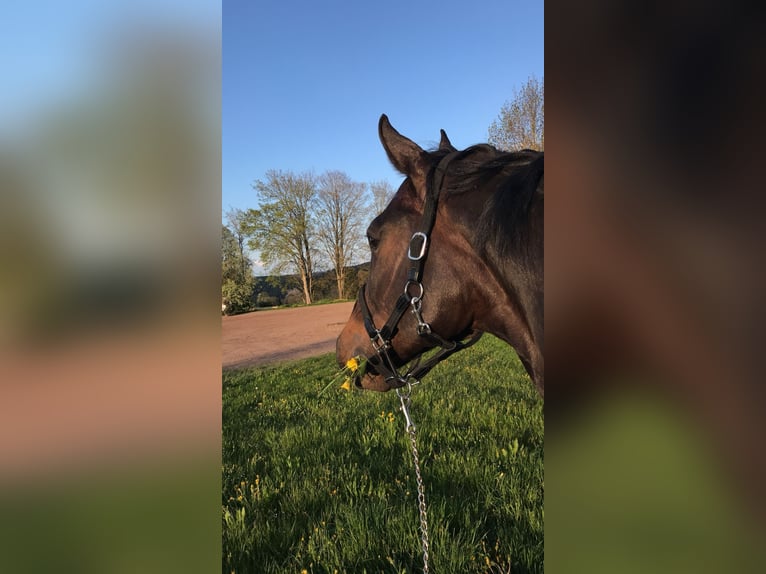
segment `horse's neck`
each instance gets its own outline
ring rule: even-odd
[[[502,339],[514,348],[532,379],[542,394],[543,388],[543,287],[535,280],[530,272],[510,268],[507,264],[500,268],[495,267],[492,273],[497,281],[483,283],[489,291],[484,295],[493,302],[486,315],[481,321],[483,329]]]
[[[494,323],[499,331],[498,336],[510,342],[519,333],[523,333],[524,339],[529,339],[530,343],[542,350],[543,342],[543,307],[542,292],[538,293],[525,289],[518,291],[506,292],[502,302],[494,312]]]

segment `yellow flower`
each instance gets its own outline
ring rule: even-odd
[[[353,380],[364,376],[366,371],[367,359],[363,357],[361,358],[357,356],[347,360],[344,366],[340,371],[319,393],[319,396],[326,392],[328,388],[333,387],[343,380],[340,388],[348,391],[352,390],[352,384]]]

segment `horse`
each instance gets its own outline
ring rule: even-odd
[[[372,259],[367,283],[360,288],[354,308],[336,343],[336,357],[342,368],[351,357],[367,358],[365,373],[355,377],[356,387],[385,392],[418,381],[442,360],[476,342],[485,333],[492,333],[514,349],[541,396],[544,392],[543,345],[543,282],[544,152],[529,150],[506,152],[482,143],[458,151],[442,129],[439,148],[427,151],[395,130],[384,113],[378,124],[379,139],[393,167],[406,177],[387,207],[366,229]],[[438,346],[439,350],[424,362],[425,353]]]

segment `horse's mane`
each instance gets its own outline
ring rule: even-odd
[[[491,246],[499,257],[508,258],[513,255],[527,257],[530,231],[529,226],[529,210],[543,172],[543,152],[528,150],[505,152],[486,144],[479,144],[465,149],[449,165],[450,176],[442,192],[451,195],[469,193],[482,187],[494,188],[491,196],[484,208],[476,228],[475,245],[483,250]]]

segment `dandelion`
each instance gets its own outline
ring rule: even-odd
[[[346,361],[345,365],[335,377],[320,391],[319,395],[321,395],[330,387],[342,381],[340,388],[351,392],[353,380],[364,376],[366,369],[367,359],[363,357],[353,357]]]

